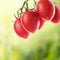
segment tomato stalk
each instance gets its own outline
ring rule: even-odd
[[[14,13],[15,18],[21,17],[21,15],[23,12],[23,8],[25,8],[26,12],[29,8],[28,5],[28,1],[30,0],[26,0],[26,2],[25,0],[22,6],[22,7],[17,10],[17,17]],[[36,1],[34,0],[34,8],[33,8],[29,10],[33,10],[36,6]],[[26,7],[23,6],[27,5],[26,6]]]

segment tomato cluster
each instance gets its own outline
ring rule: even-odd
[[[27,9],[20,17],[16,18],[16,21],[14,23],[14,29],[17,34],[18,35],[23,38],[29,38],[27,37],[31,34],[29,33],[35,33],[36,30],[39,29],[37,30],[41,29],[45,22],[46,21],[50,21],[54,23],[60,23],[60,7],[55,4],[49,0],[39,0],[36,6],[36,9],[32,10],[31,9]]]

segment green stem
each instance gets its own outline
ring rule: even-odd
[[[14,16],[17,20],[17,17],[14,13]]]
[[[23,4],[23,5],[21,9],[23,9],[25,5],[25,3],[28,9],[28,2],[27,4],[28,0],[26,0]]]
[[[23,4],[23,6],[17,10],[17,16],[20,17],[21,17],[22,11],[25,5],[26,4],[28,10],[28,5],[27,1],[29,0],[26,0]],[[21,13],[18,12],[20,12],[21,10]]]
[[[26,3],[25,11],[26,9],[26,12],[29,8],[28,5],[28,1],[30,0],[26,0],[26,2],[25,0],[22,6],[22,7],[17,10],[17,16],[20,17],[21,17],[22,12],[23,14],[23,9]],[[34,0],[34,3],[36,7],[36,1]],[[31,9],[32,11],[35,7],[32,9]],[[18,18],[15,16],[14,14],[15,18]]]

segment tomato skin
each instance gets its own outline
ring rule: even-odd
[[[52,20],[55,14],[55,5],[49,0],[40,0],[37,5],[37,11],[40,16],[45,20]]]
[[[40,22],[38,30],[40,30],[43,26],[45,22],[46,21],[41,18],[39,18],[39,22]]]
[[[21,37],[26,39],[27,37],[28,39],[29,33],[26,31],[25,31],[21,24],[21,19],[19,18],[18,17],[14,23],[14,29],[17,35]]]
[[[54,23],[59,23],[60,21],[60,8],[59,7],[55,5],[55,8],[56,10],[54,18],[50,21]]]
[[[31,33],[33,33],[37,30],[38,26],[38,13],[35,11],[30,10],[26,11],[22,16],[22,18],[21,22],[23,26],[25,29],[26,30],[30,32]]]

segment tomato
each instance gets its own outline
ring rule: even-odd
[[[38,29],[41,29],[43,26],[45,22],[45,19],[44,21],[41,17],[39,20],[40,23]]]
[[[60,21],[60,8],[57,6],[55,6],[56,11],[55,14],[54,18],[51,20],[53,23],[59,23]]]
[[[38,13],[35,11],[29,10],[25,12],[24,13],[22,16],[22,20],[21,21],[22,25],[25,29],[26,30],[32,33],[33,33],[37,30],[38,26],[38,21],[39,23],[38,18]]]
[[[40,0],[37,5],[37,11],[40,16],[45,20],[52,20],[55,14],[55,5],[49,0]]]
[[[14,29],[17,35],[23,38],[28,38],[29,34],[27,31],[25,31],[21,24],[21,19],[19,18],[18,17],[14,23]]]

